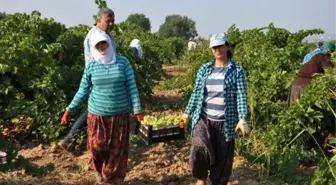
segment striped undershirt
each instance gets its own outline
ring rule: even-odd
[[[213,67],[212,73],[210,74],[206,80],[205,89],[205,95],[202,107],[202,111],[201,113],[207,117],[209,119],[215,121],[225,121],[225,111],[224,98],[223,91],[224,87],[223,87],[225,75],[228,69],[227,67]]]

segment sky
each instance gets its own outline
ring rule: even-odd
[[[223,0],[106,0],[108,7],[114,11],[116,16],[115,18],[117,23],[125,20],[129,14],[136,13],[143,13],[150,19],[153,33],[157,31],[167,15],[178,14],[187,16],[195,21],[197,30],[199,35],[205,37],[215,33],[224,32],[234,23],[241,30],[266,26],[273,21],[275,26],[285,28],[292,32],[295,32],[301,29],[308,29],[321,28],[328,34],[336,35],[336,0],[237,0],[233,1]],[[93,25],[93,15],[97,13],[98,9],[93,0],[0,0],[0,12],[14,13],[21,12],[30,13],[34,10],[40,11],[43,17],[52,17],[56,20],[65,24],[67,27],[82,24]]]

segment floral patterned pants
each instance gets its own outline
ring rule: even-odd
[[[88,125],[88,140],[87,145],[90,156],[90,164],[92,169],[93,169],[101,175],[105,183],[116,185],[122,185],[127,172],[127,168],[129,145],[129,127],[130,123],[129,118],[129,114],[124,114],[113,116],[101,116],[90,113],[89,112],[87,121]]]

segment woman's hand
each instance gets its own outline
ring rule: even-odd
[[[322,74],[320,73],[314,73],[310,76],[313,77],[322,76]]]
[[[66,126],[68,122],[69,118],[70,120],[71,113],[69,111],[65,111],[65,113],[64,113],[61,121],[61,125]]]
[[[184,114],[181,119],[180,122],[180,128],[185,128],[185,127],[187,123],[189,118],[188,115]]]
[[[247,137],[249,134],[250,130],[248,124],[245,120],[244,121],[243,119],[239,121],[236,127],[235,132],[239,131],[237,130],[241,130],[241,131],[243,135],[243,137]]]

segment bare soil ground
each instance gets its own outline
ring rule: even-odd
[[[188,158],[190,145],[187,141],[182,147],[172,143],[162,143],[149,146],[132,144],[130,149],[129,172],[126,178],[125,184],[132,185],[186,185],[193,184],[195,180],[191,177],[188,162]],[[42,177],[33,177],[26,174],[24,170],[11,171],[1,175],[0,184],[7,185],[11,184],[16,185],[33,185],[37,184],[42,185],[95,185],[95,178],[92,172],[88,170],[88,156],[86,153],[76,156],[71,153],[61,150],[54,151],[53,146],[45,146],[39,145],[28,149],[22,149],[19,154],[27,158],[32,163],[41,166],[51,163],[55,164],[55,169],[50,173]],[[230,184],[254,185],[258,184],[257,179],[258,175],[258,171],[256,167],[251,167],[245,163],[243,158],[235,157],[234,168]]]

